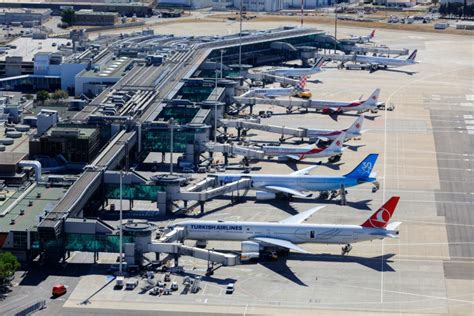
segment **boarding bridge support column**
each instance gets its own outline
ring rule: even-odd
[[[346,204],[347,206],[346,194],[345,185],[343,184],[342,183],[340,187],[341,201],[341,205],[345,206]]]
[[[157,207],[160,213],[160,215],[162,215],[166,214],[167,210],[167,193],[165,192],[157,192]]]

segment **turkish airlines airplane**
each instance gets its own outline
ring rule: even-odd
[[[388,238],[397,238],[399,234],[398,228],[401,222],[389,222],[399,201],[399,196],[392,197],[370,217],[360,225],[322,224],[307,224],[303,222],[325,206],[319,206],[278,222],[206,221],[186,221],[170,225],[170,230],[181,226],[184,231],[184,239],[203,241],[213,240],[242,241],[242,258],[258,258],[261,250],[276,250],[293,251],[301,253],[309,252],[296,245],[305,243],[338,244],[346,245],[342,248],[342,255],[348,254],[352,248],[352,243]]]
[[[316,143],[310,146],[300,147],[271,146],[263,146],[262,150],[266,156],[271,156],[284,157],[300,161],[306,158],[319,158],[341,156],[344,149],[343,145],[346,135],[344,131],[328,146],[318,147]]]

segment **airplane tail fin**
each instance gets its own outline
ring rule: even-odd
[[[380,89],[378,87],[366,100],[364,103],[371,105],[375,105],[377,104],[380,93]]]
[[[360,226],[370,228],[386,228],[390,219],[392,216],[399,201],[400,197],[396,196],[393,196],[382,206],[367,220]]]
[[[360,179],[366,179],[371,177],[373,168],[374,167],[378,157],[378,154],[369,154],[362,162],[349,173],[344,176],[349,177]]]
[[[373,31],[371,32],[369,38],[370,36],[370,40],[371,39],[375,37],[375,31],[377,30],[373,29],[375,30],[371,30]]]
[[[324,62],[325,62],[325,58],[323,57],[319,57],[321,58],[317,60],[313,67],[314,68],[320,68],[322,67]]]
[[[309,77],[306,76],[302,77],[298,83],[298,84],[295,85],[295,92],[300,93],[298,92],[303,92],[305,88],[306,84],[306,82],[308,78]]]
[[[415,60],[417,53],[417,49],[415,49],[409,56],[407,59],[407,61],[415,61]]]
[[[362,124],[364,119],[364,115],[360,115],[349,128],[348,127],[345,131],[352,134],[357,134],[361,133]]]
[[[343,145],[345,138],[346,134],[347,133],[343,132],[326,148],[326,150],[333,151],[342,151],[343,149]]]

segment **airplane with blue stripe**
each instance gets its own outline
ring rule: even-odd
[[[287,175],[265,174],[215,174],[210,176],[216,177],[219,185],[224,185],[228,183],[238,181],[244,178],[251,180],[251,188],[256,189],[256,196],[257,200],[268,200],[275,199],[277,195],[292,196],[307,198],[313,195],[305,192],[328,192],[340,190],[341,186],[345,188],[352,187],[366,183],[374,183],[375,192],[378,188],[376,174],[373,170],[379,154],[369,154],[359,165],[350,172],[341,176],[332,176],[312,175],[308,174],[319,165],[314,165],[294,172]]]

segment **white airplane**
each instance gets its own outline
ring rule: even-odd
[[[375,36],[375,28],[370,34],[365,36],[351,35],[350,40],[359,43],[366,43],[371,42],[371,41]]]
[[[320,197],[329,197],[329,192],[333,192],[341,189],[341,187],[347,188],[367,183],[374,183],[373,193],[379,188],[376,178],[376,173],[372,171],[378,158],[378,154],[370,154],[362,161],[350,172],[344,175],[340,176],[309,175],[309,173],[319,165],[315,165],[299,170],[287,175],[271,174],[210,174],[211,177],[215,177],[218,184],[222,186],[226,184],[240,180],[244,178],[251,180],[251,188],[256,189],[256,200],[270,200],[275,199],[277,195],[294,196],[305,198],[311,197],[311,193],[304,192],[324,192]]]
[[[348,254],[352,248],[352,243],[388,238],[398,238],[399,234],[398,228],[401,222],[394,222],[388,223],[392,216],[400,198],[394,195],[368,219],[360,225],[322,224],[312,224],[302,223],[325,206],[319,206],[278,222],[206,221],[186,221],[170,225],[169,230],[180,226],[184,231],[183,239],[202,241],[214,240],[241,241],[242,259],[258,258],[261,250],[266,251],[294,251],[300,253],[310,253],[297,245],[305,243],[334,244],[346,245],[342,248],[342,255]]]
[[[340,157],[344,149],[343,147],[343,143],[345,139],[345,132],[343,132],[328,146],[318,147],[316,143],[312,145],[303,147],[296,147],[274,146],[263,146],[261,149],[267,157],[268,156],[285,157],[291,159],[300,161],[306,158],[319,158],[330,157],[328,158],[336,157]],[[333,159],[332,162],[339,160],[340,159]]]
[[[417,50],[415,50],[405,59],[394,58],[386,57],[382,57],[362,55],[354,55],[354,62],[360,64],[367,65],[367,66],[371,72],[375,71],[382,68],[386,69],[390,67],[398,67],[417,64],[415,60],[417,54]]]
[[[368,111],[376,112],[378,108],[382,103],[378,102],[378,100],[380,93],[380,89],[376,89],[366,100],[342,101],[322,100],[318,100],[312,99],[307,103],[302,106],[306,109],[312,108],[318,110],[322,111],[324,113],[339,113],[353,111],[357,111],[358,113],[362,113]],[[292,110],[292,106],[287,107],[287,113],[291,113],[293,109]]]
[[[310,140],[321,139],[330,140],[334,140],[343,133],[345,133],[345,137],[344,141],[347,141],[353,138],[361,137],[361,136],[365,131],[361,130],[364,118],[361,114],[354,122],[351,126],[345,129],[339,130],[321,129],[307,128],[307,136]]]
[[[258,97],[271,98],[289,96],[298,96],[306,92],[305,89],[307,77],[303,77],[294,87],[284,88],[255,88],[250,90],[241,96],[252,97]]]
[[[320,72],[323,71],[322,66],[324,62],[324,58],[320,58],[314,65],[313,67],[309,68],[282,68],[269,71],[269,74],[282,77],[288,77],[292,78],[310,76]]]

